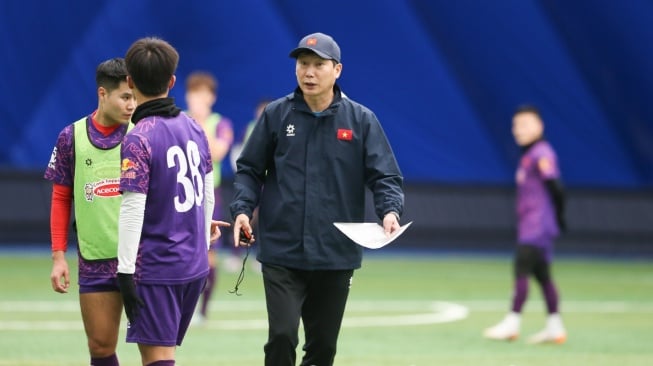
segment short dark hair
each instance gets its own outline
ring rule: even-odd
[[[188,76],[186,80],[186,90],[191,91],[196,90],[202,87],[207,87],[213,94],[217,94],[218,84],[217,80],[211,73],[203,71],[195,71]]]
[[[538,118],[542,119],[541,114],[539,110],[536,106],[529,104],[524,104],[517,107],[513,115],[514,116],[515,116],[522,113],[530,113],[535,114]]]
[[[179,55],[175,48],[163,39],[152,37],[146,37],[138,40],[133,43],[128,50],[125,57],[128,73],[137,89],[146,96],[157,96],[165,93],[168,89],[169,83],[176,70],[179,59]]]
[[[96,83],[97,87],[102,87],[110,92],[119,88],[121,82],[126,82],[127,70],[124,58],[112,58],[99,64],[96,69]]]

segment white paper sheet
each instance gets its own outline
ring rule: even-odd
[[[390,237],[386,237],[383,227],[376,223],[350,223],[334,222],[333,224],[344,234],[357,244],[369,249],[377,249],[385,246],[393,241],[401,235],[412,223],[412,221],[402,226]]]

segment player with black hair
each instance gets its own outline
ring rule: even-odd
[[[130,119],[136,107],[134,95],[127,84],[125,61],[121,58],[114,58],[103,62],[96,68],[96,79],[98,102],[97,110],[63,129],[59,135],[44,177],[53,182],[50,226],[53,264],[50,280],[54,291],[61,293],[68,292],[70,281],[69,269],[65,256],[72,208],[74,203],[78,244],[78,275],[80,308],[88,343],[92,366],[119,366],[116,351],[122,307],[118,284],[116,278],[118,233],[118,213],[121,197],[118,191],[120,172],[120,143],[131,126]]]
[[[218,225],[225,227],[227,223],[211,220],[214,206],[212,165],[207,137],[201,127],[180,109],[168,95],[176,80],[175,74],[179,56],[174,47],[162,39],[149,37],[136,40],[128,50],[125,57],[128,73],[127,80],[139,103],[133,117],[135,127],[125,138],[121,149],[122,167],[120,178],[120,190],[123,195],[119,218],[118,243],[118,277],[126,314],[128,318],[127,341],[138,344],[143,366],[170,366],[175,364],[175,349],[183,341],[209,270],[208,253],[210,242],[219,237]]]
[[[519,335],[522,308],[527,299],[530,275],[535,278],[542,291],[546,304],[548,316],[545,328],[528,339],[529,343],[565,343],[567,335],[559,313],[559,295],[551,274],[551,262],[553,258],[554,240],[566,227],[564,215],[565,196],[560,176],[556,153],[544,137],[544,125],[539,111],[534,106],[526,105],[518,108],[514,114],[512,131],[517,144],[521,147],[522,153],[516,175],[517,192],[516,199],[518,223],[518,231],[517,244],[514,261],[514,291],[511,312],[498,324],[485,330],[484,336],[491,339],[502,340],[515,340]]]

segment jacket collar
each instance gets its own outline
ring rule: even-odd
[[[308,106],[305,101],[301,90],[298,86],[291,97],[294,103],[294,108],[299,111],[310,113],[313,113]],[[334,84],[334,96],[333,100],[327,109],[322,112],[323,115],[329,115],[335,113],[342,100],[342,92],[340,88],[337,84]]]

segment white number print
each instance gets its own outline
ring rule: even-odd
[[[167,164],[168,168],[177,168],[177,182],[182,185],[184,192],[184,198],[177,194],[174,198],[175,209],[181,213],[189,211],[195,205],[199,206],[202,204],[204,191],[204,181],[199,169],[201,159],[198,146],[193,140],[187,142],[186,151],[176,145],[169,148],[167,152]],[[190,178],[188,175],[190,169]]]

